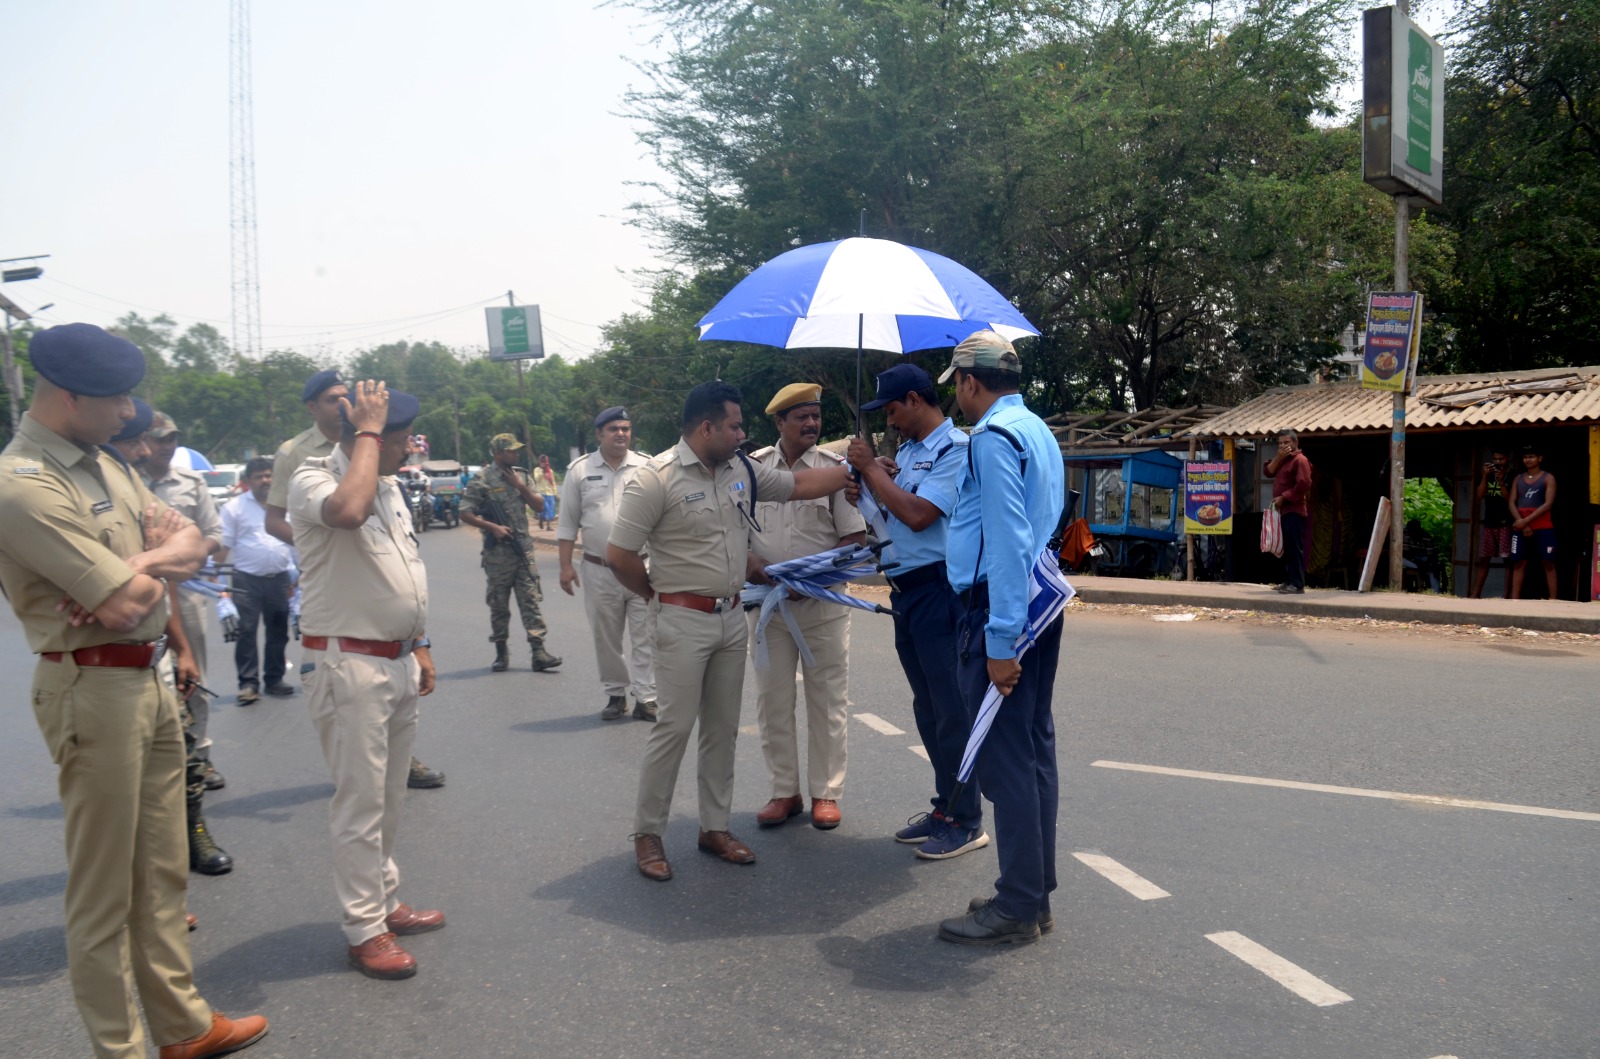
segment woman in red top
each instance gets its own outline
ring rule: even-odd
[[[1285,582],[1274,589],[1280,593],[1291,594],[1303,593],[1305,584],[1304,546],[1306,522],[1309,512],[1309,497],[1312,481],[1312,471],[1309,459],[1300,451],[1297,431],[1287,429],[1278,433],[1278,453],[1266,466],[1265,473],[1274,477],[1273,506],[1281,515],[1284,552]]]
[[[1542,561],[1547,583],[1548,598],[1556,599],[1556,577],[1555,558],[1556,538],[1551,512],[1556,496],[1556,481],[1553,475],[1542,470],[1542,455],[1532,445],[1523,447],[1522,460],[1525,470],[1514,481],[1508,501],[1514,513],[1512,551],[1513,570],[1510,598],[1521,598],[1523,580],[1529,559],[1537,557]]]

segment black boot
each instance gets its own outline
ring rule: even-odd
[[[495,650],[495,657],[491,667],[492,671],[497,672],[507,671],[509,664],[508,648],[505,640],[494,642]]]
[[[210,835],[203,817],[200,800],[188,800],[188,830],[190,869],[208,875],[219,875],[229,873],[233,867],[233,858],[218,846]]]
[[[559,667],[562,663],[562,658],[552,655],[545,649],[543,639],[529,638],[532,656],[532,670],[537,671],[547,671]]]

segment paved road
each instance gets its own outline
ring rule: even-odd
[[[1379,1059],[1567,1059],[1598,1054],[1600,782],[1592,648],[1487,644],[1273,624],[1169,623],[1074,609],[1057,698],[1064,786],[1057,931],[1035,947],[995,952],[942,944],[932,927],[992,885],[994,851],[923,864],[885,835],[922,807],[928,785],[885,618],[855,618],[852,695],[862,716],[852,723],[850,780],[840,829],[758,831],[751,816],[768,795],[754,728],[740,741],[735,828],[760,854],[755,868],[736,868],[695,853],[692,760],[683,771],[667,844],[678,878],[662,886],[636,876],[627,839],[644,722],[602,723],[581,606],[556,589],[553,555],[542,554],[560,674],[491,673],[474,538],[459,529],[426,535],[441,690],[426,704],[419,754],[450,774],[445,790],[411,793],[399,853],[405,898],[449,911],[450,928],[412,941],[423,970],[408,983],[375,983],[344,968],[325,837],[328,782],[301,699],[216,709],[216,757],[230,783],[207,799],[214,830],[240,866],[226,878],[193,877],[197,980],[220,1009],[269,1014],[274,1028],[252,1057],[870,1055]],[[30,661],[8,610],[0,618],[0,663],[13,680],[0,721],[0,1055],[47,1059],[88,1054],[65,976],[60,904],[64,870],[53,775],[25,701]],[[1370,796],[1198,777],[1191,772],[1359,789]],[[1502,804],[1488,809],[1370,795],[1387,792]],[[1139,899],[1140,881],[1169,895]]]

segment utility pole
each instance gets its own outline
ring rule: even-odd
[[[1390,451],[1390,490],[1391,512],[1389,559],[1389,586],[1397,591],[1403,587],[1403,552],[1406,422],[1408,393],[1406,384],[1393,394]],[[1393,196],[1395,211],[1394,289],[1398,292],[1409,292],[1409,193],[1401,192]],[[1409,0],[1395,0],[1400,14],[1409,17]],[[1414,374],[1413,367],[1409,362],[1405,370],[1408,376]],[[1415,320],[1413,326],[1420,327],[1420,320]]]
[[[0,293],[0,338],[0,378],[8,392],[11,433],[13,437],[19,425],[22,402],[25,395],[21,371],[15,360],[12,339],[12,322],[26,322],[32,315]],[[48,254],[0,260],[0,265],[13,265],[21,261],[29,264],[0,271],[0,282],[15,282],[35,279],[43,274],[43,268],[35,263],[50,256]]]
[[[515,364],[519,395],[519,406],[522,414],[523,436],[524,443],[528,448],[529,452],[530,470],[532,469],[532,447],[531,426],[527,418],[527,407],[522,359],[516,359]],[[513,291],[507,290],[508,304],[514,308],[516,304]]]

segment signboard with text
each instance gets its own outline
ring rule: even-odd
[[[539,305],[523,306],[496,306],[486,308],[490,360],[506,361],[544,358]]]
[[[1360,374],[1362,388],[1399,392],[1409,392],[1419,342],[1422,296],[1415,292],[1374,292],[1369,295],[1365,343]]]
[[[1435,204],[1442,203],[1444,116],[1444,67],[1442,47],[1395,6],[1368,9],[1364,14],[1363,35],[1364,92],[1363,159],[1364,181],[1390,194],[1418,194]]]
[[[1228,462],[1187,462],[1184,468],[1184,527],[1187,534],[1231,535],[1233,517],[1232,464]]]

